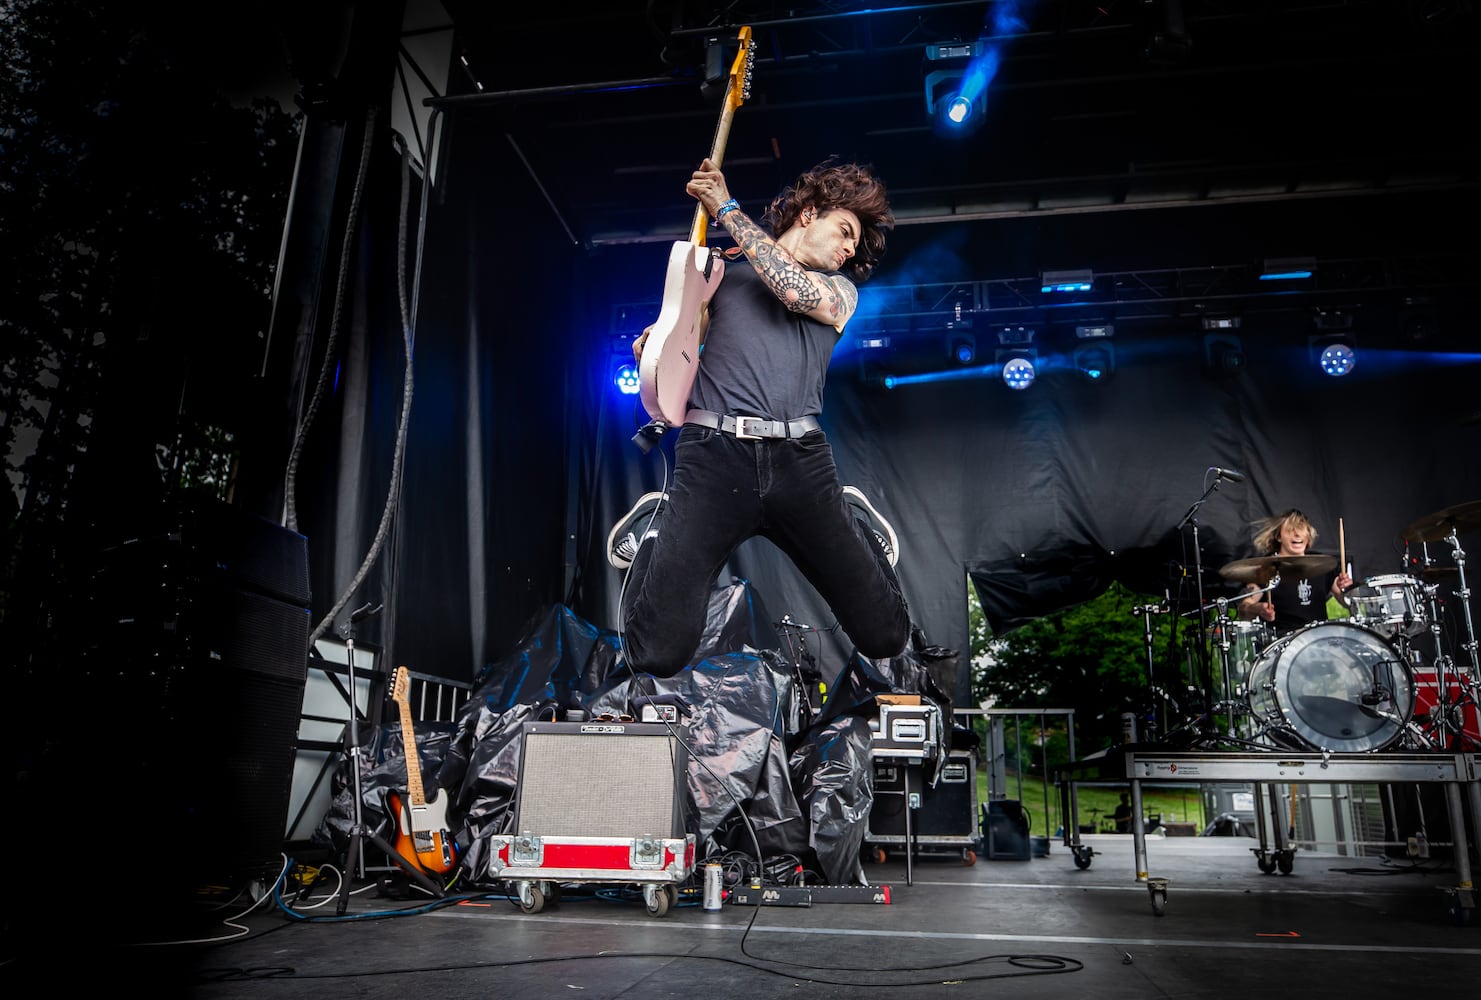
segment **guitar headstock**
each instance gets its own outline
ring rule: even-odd
[[[400,707],[405,708],[409,707],[409,675],[408,670],[404,665],[396,668],[393,678],[391,692],[391,700]]]
[[[752,41],[752,30],[750,26],[743,26],[739,32],[739,48],[730,70],[730,80],[726,100],[727,108],[733,111],[750,97],[750,89],[755,60],[755,51]]]

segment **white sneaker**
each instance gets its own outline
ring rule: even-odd
[[[660,504],[668,499],[665,493],[651,492],[640,497],[631,510],[614,524],[609,534],[607,545],[609,562],[617,569],[624,570],[629,567],[636,555],[640,540],[645,534]]]
[[[887,560],[892,567],[896,565],[899,557],[899,545],[897,536],[892,526],[873,506],[857,487],[846,485],[842,488],[846,500],[860,513],[860,517],[870,529],[886,555]]]

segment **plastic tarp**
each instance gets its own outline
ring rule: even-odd
[[[870,748],[877,693],[918,694],[950,715],[950,702],[935,674],[955,672],[956,652],[918,642],[898,658],[874,661],[855,654],[819,712],[812,713],[802,695],[799,670],[780,650],[760,601],[744,579],[715,588],[708,610],[705,634],[694,663],[672,678],[633,677],[619,661],[620,636],[584,621],[563,606],[551,607],[534,620],[516,650],[484,671],[470,700],[446,733],[417,723],[419,753],[429,797],[444,795],[457,841],[464,880],[479,885],[487,869],[487,838],[513,831],[523,723],[534,720],[640,718],[635,707],[645,698],[676,704],[687,749],[686,784],[699,859],[735,851],[764,859],[791,855],[830,884],[854,884],[860,880],[859,856],[874,795]],[[396,830],[386,799],[406,782],[398,729],[378,729],[376,747],[362,758],[362,812],[365,824],[390,839]],[[320,829],[324,839],[343,845],[354,827],[348,782],[341,777],[331,812]]]

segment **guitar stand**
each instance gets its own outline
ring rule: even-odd
[[[352,613],[342,630],[346,645],[350,707],[347,731],[347,759],[350,767],[353,810],[353,822],[341,869],[343,873],[337,906],[337,915],[343,916],[347,909],[352,871],[357,871],[361,879],[367,878],[363,846],[367,840],[393,860],[419,885],[437,897],[445,896],[444,889],[400,855],[390,843],[366,827],[363,820],[361,770],[362,749],[358,733],[354,657],[353,624],[378,612],[382,606],[367,604]]]

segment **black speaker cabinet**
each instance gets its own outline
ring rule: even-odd
[[[908,767],[910,792],[920,794],[920,806],[910,818],[911,833],[918,842],[969,845],[976,841],[976,791],[975,758],[970,751],[950,752],[935,787],[928,786],[931,763],[917,764],[884,757],[874,758],[874,800],[870,813],[867,840],[882,843],[903,843],[905,839],[907,798],[904,794]]]
[[[982,837],[986,856],[993,860],[1031,860],[1031,842],[1028,819],[1024,812],[1020,800],[994,799],[982,807]]]
[[[529,833],[541,837],[683,837],[689,812],[685,754],[682,745],[665,724],[589,721],[585,722],[528,722],[523,726],[520,774],[515,796],[516,833]]]
[[[294,752],[306,678],[309,624],[306,541],[294,532],[224,506],[163,513],[161,524],[145,526],[136,537],[100,551],[84,605],[87,636],[82,662],[84,687],[113,734],[117,754],[102,775],[76,774],[75,780],[119,788],[116,801],[99,803],[98,823],[118,831],[124,848],[166,868],[184,884],[239,884],[241,877],[276,872],[284,844]]]

